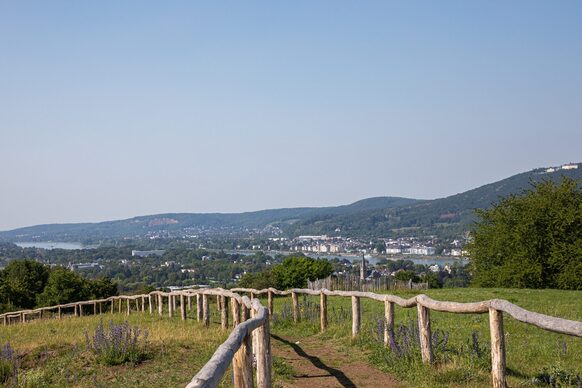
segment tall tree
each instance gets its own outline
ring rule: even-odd
[[[305,287],[307,286],[307,280],[314,280],[324,278],[330,275],[333,270],[331,263],[325,259],[315,259],[303,256],[292,256],[284,259],[282,263],[273,267],[272,272],[276,280],[277,288],[282,289]]]
[[[473,285],[487,287],[500,287],[582,289],[582,193],[580,183],[565,177],[560,183],[549,181],[533,184],[531,189],[520,195],[513,195],[501,200],[490,209],[477,211],[479,218],[472,233],[473,239],[468,248],[474,274]]]
[[[64,267],[54,267],[51,271],[46,285],[43,292],[37,296],[38,304],[42,306],[47,306],[85,300],[89,299],[91,292],[88,282],[86,279]]]
[[[48,278],[49,271],[49,267],[41,263],[31,260],[13,260],[5,268],[1,279],[3,292],[6,299],[3,303],[11,308],[32,308],[36,305],[35,296],[43,291]]]

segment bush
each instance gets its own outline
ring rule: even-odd
[[[88,332],[85,332],[85,336],[87,347],[90,350],[97,356],[97,361],[107,365],[117,365],[129,362],[130,363],[136,364],[147,358],[147,342],[148,332],[142,330],[137,327],[131,327],[127,321],[122,324],[116,324],[111,321],[107,330],[105,329],[102,319],[95,330],[92,340],[89,336]]]
[[[471,259],[471,269],[474,274],[473,285],[480,287],[536,288],[552,288],[576,290],[582,290],[582,182],[566,178],[559,183],[548,181],[534,184],[531,190],[525,192],[521,195],[513,195],[501,200],[488,210],[477,210],[479,218],[472,231],[473,240],[468,246]]]

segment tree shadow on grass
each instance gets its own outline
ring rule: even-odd
[[[276,335],[271,334],[272,338],[285,344],[291,347],[295,351],[297,355],[309,361],[316,367],[326,372],[331,376],[335,378],[341,386],[348,388],[357,387],[342,371],[331,367],[323,363],[319,357],[307,354],[298,344],[289,341]],[[322,375],[300,376],[295,377],[302,378],[309,378],[324,377],[328,375],[324,374]]]

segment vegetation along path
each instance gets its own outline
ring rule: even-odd
[[[274,355],[286,364],[289,368],[288,376],[289,380],[281,384],[286,387],[307,387],[311,388],[326,387],[398,387],[399,385],[393,377],[376,369],[367,363],[355,360],[346,353],[338,349],[336,345],[330,342],[324,343],[320,340],[307,337],[301,339],[273,334],[271,338],[271,343]]]

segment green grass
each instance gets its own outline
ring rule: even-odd
[[[106,314],[102,315],[105,325],[111,319],[119,323],[125,320],[149,332],[149,358],[136,365],[108,366],[97,362],[94,355],[85,348],[84,331],[92,333],[99,322],[101,316],[54,319],[0,327],[0,345],[9,341],[18,354],[21,362],[20,386],[35,387],[53,386],[108,387],[146,386],[167,387],[184,386],[206,362],[228,334],[221,331],[218,322],[219,317],[214,302],[211,306],[213,325],[205,329],[191,317],[183,323],[178,316],[171,319],[148,314],[114,315]],[[488,314],[472,314],[466,315],[431,312],[432,329],[450,333],[448,348],[436,350],[436,364],[432,366],[422,364],[419,351],[408,357],[396,357],[373,337],[374,328],[383,314],[383,303],[362,299],[362,332],[359,339],[351,341],[351,303],[349,298],[328,297],[329,329],[324,333],[320,333],[316,307],[319,297],[300,298],[301,302],[311,300],[314,306],[303,310],[304,314],[312,316],[296,325],[287,317],[282,317],[283,309],[290,307],[290,297],[275,299],[275,314],[272,330],[273,334],[298,338],[309,336],[321,342],[322,348],[332,345],[354,358],[362,359],[393,375],[406,386],[421,387],[458,386],[489,386],[489,352],[480,358],[472,356],[470,344],[473,331],[477,332],[480,346],[484,348],[489,344]],[[505,314],[505,324],[509,386],[532,387],[532,379],[546,371],[548,375],[560,376],[582,374],[582,339],[548,332],[516,321]],[[526,309],[569,319],[582,320],[582,292],[548,290],[470,289],[429,290],[425,292],[434,299],[467,302],[495,298],[506,299]],[[291,379],[295,372],[281,358],[274,360],[275,385],[282,381]],[[416,320],[416,308],[404,309],[396,306],[395,313],[396,326]],[[227,371],[221,386],[230,386],[231,371]],[[415,293],[397,292],[399,296],[410,297]]]
[[[357,340],[351,341],[351,302],[349,298],[328,297],[329,329],[324,333],[319,333],[319,323],[316,310],[307,308],[304,312],[313,316],[296,325],[288,319],[276,319],[272,332],[279,335],[300,336],[312,336],[321,340],[323,345],[332,342],[345,349],[346,353],[356,355],[362,352],[350,352],[350,348],[356,347],[365,354],[365,358],[379,368],[394,375],[406,385],[417,387],[460,386],[490,386],[490,372],[489,327],[488,314],[458,314],[431,312],[431,329],[448,333],[449,339],[446,348],[435,350],[436,362],[433,366],[422,365],[419,350],[406,357],[397,357],[377,340],[377,321],[383,317],[383,303],[362,299],[362,334]],[[556,334],[519,322],[504,314],[507,356],[508,382],[510,386],[535,386],[532,381],[537,376],[547,371],[556,376],[560,373],[573,376],[582,374],[582,338]],[[508,300],[528,310],[574,320],[582,320],[582,292],[570,291],[545,290],[483,289],[456,289],[430,290],[424,292],[434,299],[464,302],[472,302],[496,298]],[[416,321],[416,308],[404,309],[396,306],[395,313],[396,327]],[[276,298],[276,313],[281,313],[284,304],[290,305],[290,298]],[[474,331],[477,335],[481,357],[475,355],[472,338]],[[299,298],[304,302],[319,303],[319,297]],[[416,294],[412,292],[397,292],[400,296],[408,298]]]
[[[93,354],[86,349],[84,332],[93,333],[100,320],[100,316],[87,316],[79,318],[67,318],[60,320],[46,320],[8,326],[0,328],[0,344],[9,341],[21,358],[21,370],[19,378],[21,385],[29,387],[60,386],[98,387],[145,386],[167,387],[184,386],[209,359],[219,344],[226,340],[226,333],[221,332],[220,327],[215,325],[207,329],[192,320],[184,322],[177,318],[151,316],[147,314],[133,314],[128,317],[119,314],[103,315],[104,322],[108,323],[111,318],[119,324],[127,319],[132,326],[136,325],[149,332],[149,352],[148,359],[136,365],[129,364],[114,366],[108,366],[98,362]]]

